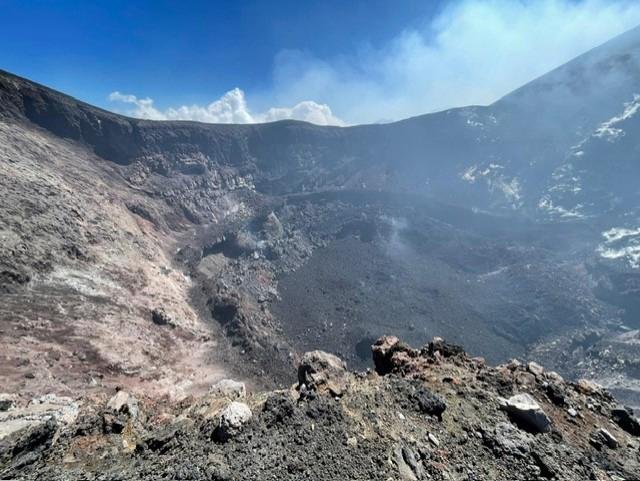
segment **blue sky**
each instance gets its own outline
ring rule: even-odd
[[[389,120],[460,105],[489,102],[580,53],[640,23],[639,2],[620,0],[465,0],[443,1],[414,0],[230,1],[38,1],[0,0],[0,67],[45,84],[102,107],[142,117],[157,118],[193,118],[197,120],[247,122],[292,117],[323,123],[356,123]]]

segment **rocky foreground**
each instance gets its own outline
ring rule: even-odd
[[[75,400],[48,395],[22,406],[5,394],[0,403],[0,479],[95,480],[151,479],[192,480],[342,479],[377,480],[587,479],[608,480],[638,479],[640,468],[640,421],[599,386],[584,380],[573,384],[533,363],[523,364],[517,361],[491,368],[480,358],[471,358],[459,347],[437,338],[421,349],[413,349],[393,337],[383,337],[372,346],[375,372],[351,373],[339,358],[317,350],[303,355],[298,372],[299,383],[288,390],[247,394],[244,383],[228,380],[217,382],[206,396],[177,403],[166,400],[137,398],[121,389],[112,398]]]

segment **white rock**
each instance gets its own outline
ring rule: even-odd
[[[578,413],[577,412],[574,408],[569,408],[567,411],[568,414],[572,417],[576,417]]]
[[[47,413],[57,420],[57,421],[67,425],[73,423],[77,417],[80,409],[80,403],[69,397],[54,395],[56,394],[47,394],[37,398],[32,399],[27,409],[31,409],[41,413]]]
[[[605,443],[609,448],[614,449],[618,447],[619,443],[617,439],[607,430],[601,427],[598,431],[599,436],[603,439]]]
[[[252,414],[251,410],[247,404],[240,402],[234,401],[221,411],[220,415],[218,428],[216,434],[220,440],[225,440],[239,433],[244,425],[248,423],[252,418]]]
[[[299,387],[304,385],[309,389],[322,392],[327,391],[334,395],[339,396],[343,394],[347,387],[347,377],[346,364],[338,357],[332,354],[322,351],[317,350],[315,351],[307,352],[302,356],[298,370],[298,375]]]
[[[433,433],[429,432],[428,434],[428,438],[431,443],[435,446],[438,447],[440,444],[439,440],[437,438]]]
[[[234,399],[246,398],[246,388],[245,383],[237,381],[230,379],[224,379],[219,381],[212,385],[209,391],[210,394],[224,396]]]
[[[530,431],[537,433],[548,432],[551,426],[551,422],[535,399],[529,393],[521,393],[513,396],[507,400],[503,399],[500,400],[501,407],[509,413],[518,426]]]

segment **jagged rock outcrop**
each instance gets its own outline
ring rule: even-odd
[[[342,395],[348,384],[346,365],[341,359],[332,354],[316,350],[317,351],[308,352],[303,355],[298,368],[298,382],[301,389],[317,391],[327,391],[337,396]]]

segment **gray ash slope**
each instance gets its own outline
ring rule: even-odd
[[[136,120],[110,113],[11,74],[0,72],[0,153],[2,180],[0,279],[3,345],[9,354],[2,375],[10,389],[27,393],[100,389],[120,384],[163,391],[178,384],[177,397],[205,387],[195,379],[209,365],[208,380],[235,368],[266,383],[286,380],[296,353],[315,347],[337,352],[351,363],[363,365],[362,346],[391,330],[416,343],[441,334],[494,361],[528,354],[569,376],[594,377],[637,406],[640,381],[638,277],[639,234],[636,96],[639,91],[640,30],[635,29],[513,92],[491,106],[460,108],[383,125],[325,128],[292,120],[260,125],[224,125]],[[185,361],[196,349],[199,362]],[[153,324],[153,318],[166,320],[164,327]]]

